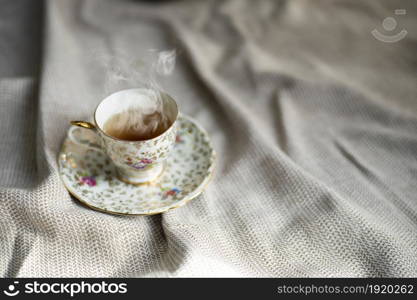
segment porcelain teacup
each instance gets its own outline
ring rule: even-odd
[[[103,129],[106,122],[114,115],[131,108],[140,109],[147,109],[152,105],[153,97],[155,90],[142,88],[119,91],[110,95],[100,102],[94,113],[94,124],[86,121],[72,121],[71,124],[74,125],[69,132],[69,138],[74,142],[89,147],[95,147],[77,138],[77,134],[74,134],[74,130],[78,130],[77,126],[92,130],[96,133],[100,146],[95,149],[105,152],[114,164],[116,168],[119,179],[127,183],[134,184],[141,184],[152,181],[156,178],[163,172],[164,162],[168,157],[175,143],[177,130],[176,123],[179,112],[175,100],[167,94],[158,91],[163,109],[161,113],[165,115],[169,122],[169,126],[159,135],[151,139],[134,141],[122,140],[108,134]]]

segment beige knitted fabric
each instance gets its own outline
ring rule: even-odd
[[[179,1],[47,1],[43,7],[40,1],[0,1],[0,271],[2,276],[118,276],[417,276],[417,56],[416,1],[293,0]],[[219,156],[216,175],[204,194],[183,207],[161,215],[138,217],[113,216],[89,210],[70,197],[59,179],[56,159],[70,120],[89,118],[98,102],[121,82],[109,82],[108,69],[117,67],[120,52],[133,60],[152,49],[177,49],[178,54],[175,72],[161,81],[161,86],[178,100],[181,111],[197,119],[210,134]],[[404,39],[395,43],[384,43],[374,38],[370,31],[381,28],[382,21],[389,16],[396,17],[398,31],[404,28],[409,32]],[[394,9],[406,9],[406,15],[394,15]],[[44,37],[40,39],[40,23],[43,19]]]

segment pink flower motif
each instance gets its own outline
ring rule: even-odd
[[[146,167],[148,165],[152,163],[152,160],[150,159],[144,158],[146,159],[142,159],[138,162],[133,164],[130,162],[127,163],[127,164],[132,166],[133,168],[138,169],[142,169]]]
[[[145,159],[147,158],[143,159],[140,161],[140,162],[144,164],[148,164],[152,163],[152,160],[150,159]]]
[[[96,186],[97,183],[96,182],[95,178],[92,176],[85,176],[81,178],[81,183],[84,184],[84,183],[88,185],[89,186]]]
[[[184,143],[184,142],[181,137],[182,136],[178,135],[176,137],[176,141],[174,142],[179,143]]]

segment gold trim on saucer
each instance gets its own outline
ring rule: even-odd
[[[213,177],[214,169],[209,175],[207,178],[207,182],[205,182],[201,189],[197,194],[189,198],[186,198],[181,201],[181,203],[175,206],[169,207],[163,210],[149,213],[137,214],[127,213],[123,213],[106,210],[98,207],[93,206],[80,199],[71,189],[64,184],[65,187],[68,191],[70,195],[79,201],[83,205],[96,211],[113,215],[124,216],[150,216],[159,214],[167,212],[174,209],[182,207],[190,201],[201,195],[204,192],[208,185],[211,181]]]
[[[64,185],[66,189],[67,189],[71,196],[78,200],[83,205],[96,211],[97,211],[113,215],[124,216],[149,216],[164,213],[174,209],[182,207],[190,201],[201,195],[204,192],[214,176],[215,171],[216,167],[216,159],[217,161],[216,153],[213,148],[213,156],[212,165],[209,170],[209,174],[205,181],[200,185],[201,189],[194,195],[189,198],[182,199],[179,204],[174,206],[168,207],[166,209],[149,213],[138,214],[126,213],[117,212],[111,211],[97,207],[91,205],[86,202],[78,197],[78,195],[67,186],[60,176],[60,178]]]

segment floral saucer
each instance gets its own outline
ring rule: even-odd
[[[126,215],[145,215],[161,213],[181,206],[201,193],[209,181],[213,172],[215,161],[215,152],[211,144],[207,133],[189,117],[183,115],[178,118],[178,133],[175,146],[165,164],[163,173],[152,182],[136,185],[125,183],[117,178],[115,168],[107,156],[99,148],[97,138],[90,131],[80,128],[72,131],[73,135],[78,135],[77,139],[87,143],[90,147],[73,143],[67,136],[63,144],[58,160],[60,175],[65,186],[71,194],[81,202],[89,207],[106,213]]]

